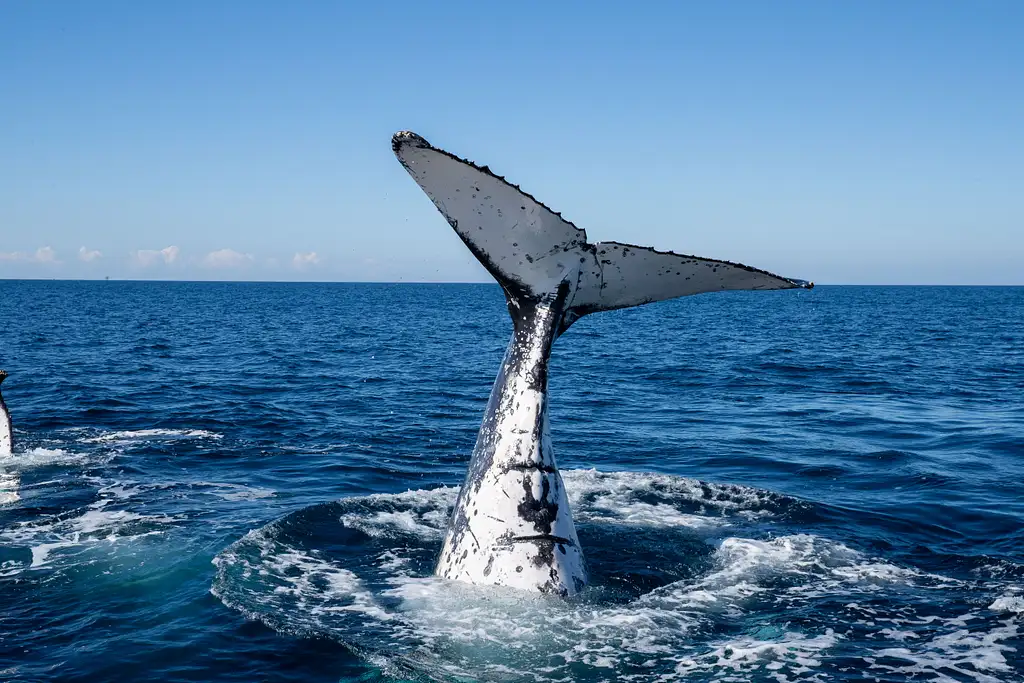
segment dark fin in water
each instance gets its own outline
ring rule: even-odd
[[[5,457],[13,454],[13,429],[11,417],[3,398],[2,393],[0,393],[0,457]],[[0,386],[8,376],[6,371],[0,369]]]

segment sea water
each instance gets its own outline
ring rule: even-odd
[[[325,681],[421,680],[598,681],[1022,681],[1024,669],[1024,287],[819,287],[810,291],[704,295],[582,318],[556,343],[551,364],[551,431],[592,580],[589,589],[572,601],[434,580],[432,569],[511,326],[497,285],[182,283],[0,281],[0,365],[12,375],[3,388],[15,425],[15,455],[0,463],[0,680]]]

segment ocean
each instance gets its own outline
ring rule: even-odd
[[[0,281],[0,366],[11,374],[2,389],[15,425],[15,453],[0,464],[0,680],[29,681],[857,681],[1020,682],[1024,672],[1024,287],[818,287],[810,291],[737,292],[703,295],[585,317],[555,344],[551,366],[551,430],[593,585],[570,601],[438,581],[429,576],[512,325],[497,284],[334,284]]]

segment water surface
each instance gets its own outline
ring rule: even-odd
[[[1024,546],[1024,288],[822,287],[809,291],[704,295],[584,318],[556,343],[551,366],[552,434],[595,583],[577,602],[543,602],[519,594],[440,583],[428,577],[511,326],[495,285],[273,284],[0,281],[0,365],[12,373],[3,390],[15,419],[16,453],[0,465],[0,680],[226,680],[311,681],[473,678],[489,680],[1014,681],[1024,680]]]

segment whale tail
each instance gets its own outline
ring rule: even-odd
[[[484,415],[465,481],[454,507],[435,575],[471,583],[506,585],[566,596],[576,595],[587,583],[587,575],[566,492],[552,451],[548,423],[547,375],[551,346],[559,334],[582,315],[692,294],[731,289],[785,289],[811,285],[745,266],[613,242],[589,243],[586,233],[490,170],[435,148],[418,135],[401,131],[391,141],[397,157],[471,251],[503,287],[515,327]]]
[[[814,287],[810,282],[788,278],[737,263],[663,251],[617,242],[588,242],[586,232],[489,169],[432,146],[424,138],[407,131],[394,134],[391,144],[396,156],[470,250],[504,288],[512,314],[524,301],[535,301],[556,291],[562,282],[569,282],[570,292],[566,301],[563,329],[580,316],[594,312],[628,307],[699,293],[727,290],[771,290]]]

